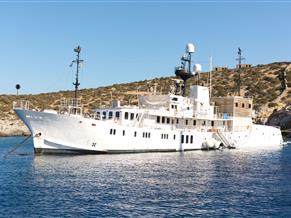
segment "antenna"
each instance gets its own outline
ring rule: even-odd
[[[212,76],[213,64],[213,60],[211,55],[210,57],[210,62],[209,77],[209,96],[211,99],[212,91]]]
[[[236,80],[237,86],[237,93],[239,97],[240,95],[240,91],[241,81],[240,74],[241,70],[241,66],[242,60],[246,60],[244,59],[246,58],[242,57],[242,51],[239,47],[238,50],[238,58],[235,59],[238,61],[237,70],[238,68],[238,76]]]
[[[80,56],[81,48],[82,47],[78,46],[74,49],[75,50],[73,51],[77,53],[77,57],[76,60],[73,60],[70,66],[71,68],[75,62],[77,64],[76,69],[75,82],[73,82],[73,84],[75,87],[75,91],[74,98],[77,98],[77,94],[78,88],[80,84],[79,79],[79,73],[80,63],[84,62],[82,61],[84,60],[80,60]]]

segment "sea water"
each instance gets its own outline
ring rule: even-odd
[[[33,155],[32,140],[8,156],[4,157],[14,145],[25,138],[19,137],[12,137],[8,138],[0,138],[0,217],[135,217],[139,216],[152,217],[167,217],[190,216],[213,217],[219,216],[244,217],[259,217],[264,216],[291,217],[291,148],[290,144],[282,148],[270,150],[260,150],[244,151],[236,150],[159,153],[124,154],[112,155],[57,155],[37,156]]]

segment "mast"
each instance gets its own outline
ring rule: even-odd
[[[191,56],[193,52],[194,54],[194,45],[190,43],[189,42],[186,46],[186,50],[185,54],[181,57],[181,66],[176,67],[175,72],[176,76],[179,76],[183,81],[182,94],[185,98],[186,94],[186,84],[187,80],[194,76],[191,71]],[[186,64],[187,66],[188,64],[188,70],[187,68]]]
[[[237,93],[239,97],[240,95],[241,79],[240,75],[241,71],[241,66],[242,60],[244,60],[246,59],[242,57],[242,51],[239,47],[238,50],[238,58],[235,59],[238,61],[237,72],[238,70],[238,76],[236,80],[237,86]]]
[[[79,76],[80,64],[81,62],[82,64],[83,60],[80,60],[80,56],[81,48],[80,46],[77,46],[74,50],[77,54],[76,60],[73,60],[70,66],[71,66],[75,63],[76,63],[76,67],[75,82],[73,82],[73,84],[75,87],[74,97],[76,100],[77,96],[78,88],[80,84],[79,80]]]
[[[210,62],[209,77],[209,96],[211,99],[212,91],[212,76],[213,64],[213,60],[211,55],[210,57]]]

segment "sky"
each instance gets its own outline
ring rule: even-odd
[[[192,56],[195,63],[201,63],[203,71],[209,71],[209,58],[213,56],[213,66],[223,66],[234,67],[236,63],[237,49],[241,48],[246,62],[254,65],[282,61],[291,61],[291,1],[271,1],[255,0],[225,1],[165,0],[144,0],[140,1],[134,0],[121,1],[115,0],[100,1],[96,0],[73,1],[65,0],[28,1],[14,0],[6,1],[0,0],[0,41],[1,45],[0,54],[0,94],[16,94],[15,84],[21,84],[20,94],[32,94],[52,92],[63,90],[74,90],[73,83],[76,68],[68,66],[76,57],[73,51],[76,46],[81,45],[81,59],[85,60],[80,72],[80,88],[93,88],[97,87],[174,75],[174,67],[180,64],[180,57],[184,54],[186,44],[190,42],[195,45],[196,51]]]

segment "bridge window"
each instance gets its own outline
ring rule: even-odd
[[[112,119],[113,115],[113,112],[111,111],[109,111],[109,115],[108,119]]]
[[[160,123],[160,116],[157,116],[157,123]]]
[[[106,119],[106,111],[103,111],[102,114],[102,119]]]
[[[165,117],[162,117],[162,123],[165,123]]]

